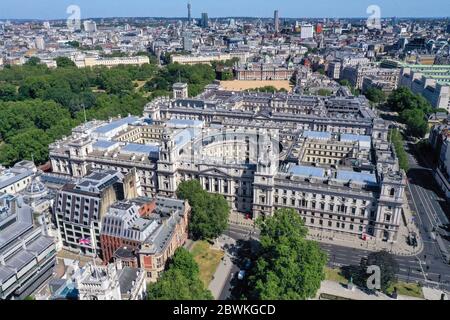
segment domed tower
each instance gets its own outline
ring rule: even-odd
[[[41,182],[40,175],[38,174],[36,175],[35,175],[27,186],[23,193],[24,199],[25,202],[33,207],[33,204],[38,200],[44,197],[48,194],[48,190],[46,186]]]

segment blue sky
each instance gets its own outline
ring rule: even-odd
[[[450,0],[320,0],[316,1],[312,0],[191,0],[193,17],[199,17],[202,12],[208,12],[210,17],[233,16],[248,16],[269,17],[273,16],[273,10],[278,9],[281,17],[362,17],[367,16],[366,11],[367,7],[372,4],[380,5],[382,17],[435,17],[450,16]],[[14,18],[19,19],[56,19],[68,17],[66,10],[69,5],[78,5],[81,10],[81,18],[100,17],[123,17],[144,16],[183,17],[187,15],[186,0],[39,0],[0,0],[0,19]]]

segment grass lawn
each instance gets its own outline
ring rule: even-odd
[[[341,270],[338,268],[333,268],[325,267],[325,270],[326,280],[331,281],[332,281],[344,284],[348,284],[348,280],[343,276],[342,277]]]
[[[412,297],[423,298],[423,294],[422,289],[418,284],[413,283],[409,283],[401,282],[401,281],[392,286],[387,290],[389,294],[392,294],[395,286],[399,295],[409,296]]]
[[[220,250],[212,249],[210,244],[205,241],[197,241],[193,246],[191,252],[193,255],[196,262],[198,263],[200,271],[200,277],[206,288],[211,281],[214,274],[221,260],[224,255],[224,252]]]

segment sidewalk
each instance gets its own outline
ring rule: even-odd
[[[330,295],[347,299],[356,300],[389,300],[393,301],[398,300],[425,300],[420,298],[406,296],[402,295],[398,295],[397,299],[392,298],[383,293],[369,294],[356,287],[352,290],[347,289],[346,287],[341,284],[337,282],[325,280],[321,284],[321,286],[318,292],[315,300],[327,299],[319,296],[322,294]]]
[[[245,219],[245,216],[241,213],[234,212],[230,212],[229,219],[228,218],[229,223],[237,225],[241,225],[247,227],[251,227],[252,229],[255,225],[255,221],[251,219]]]
[[[351,235],[330,231],[309,229],[308,235],[307,237],[311,240],[348,247],[373,251],[385,250],[390,252],[395,255],[406,256],[415,256],[421,252],[423,248],[423,243],[418,230],[413,221],[413,216],[405,196],[404,215],[405,219],[401,218],[397,241],[394,243],[384,242],[373,237],[367,237],[367,240],[363,240]],[[418,245],[415,249],[407,243],[408,236],[410,232],[415,232],[417,236]]]
[[[223,289],[226,284],[230,280],[229,276],[233,265],[230,254],[226,251],[223,259],[217,268],[214,274],[213,279],[210,283],[208,287],[212,294],[215,300],[219,299]],[[236,243],[235,241],[227,236],[221,236],[213,246],[222,250],[225,243],[231,245]]]

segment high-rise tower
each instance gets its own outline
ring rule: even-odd
[[[188,24],[191,24],[192,19],[190,18],[192,17],[191,14],[191,5],[190,0],[187,5],[188,13]]]
[[[274,13],[274,21],[275,33],[279,33],[279,14],[278,10],[275,10]]]

